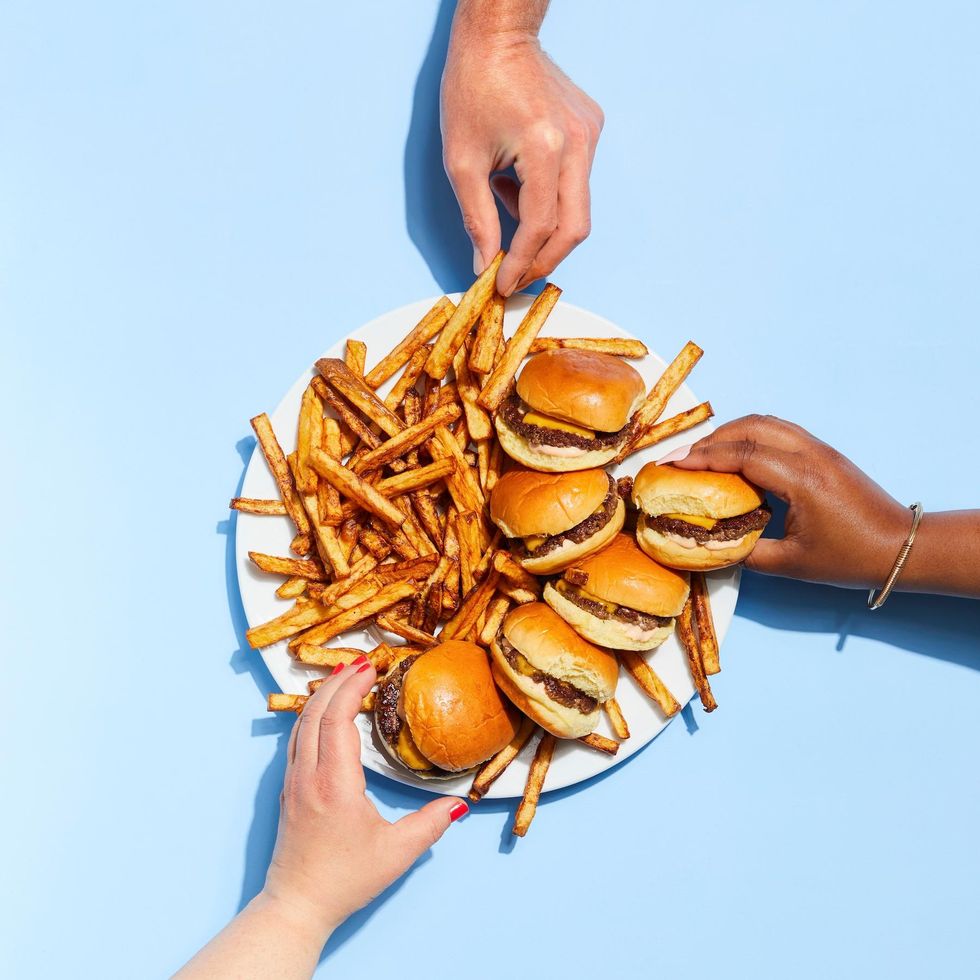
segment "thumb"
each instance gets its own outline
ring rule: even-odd
[[[441,838],[450,825],[468,812],[469,807],[462,799],[448,797],[435,800],[427,804],[420,809],[398,820],[393,826],[395,833],[403,848],[406,866],[412,863]]]
[[[793,541],[789,539],[760,538],[751,552],[744,560],[745,567],[753,571],[769,575],[800,578],[799,565],[799,555]]]

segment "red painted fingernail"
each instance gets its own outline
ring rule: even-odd
[[[366,662],[357,669],[358,674],[363,672],[367,670],[371,667],[371,664]]]
[[[360,655],[352,661],[352,665],[355,666],[367,662],[367,657],[363,655]]]
[[[453,806],[449,812],[450,822],[454,822],[466,815],[469,811],[469,806],[464,802],[460,801]]]
[[[335,675],[342,671],[347,664],[342,663],[338,663],[333,669],[331,673]]]

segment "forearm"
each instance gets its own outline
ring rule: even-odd
[[[924,513],[910,555],[896,585],[900,591],[940,594],[980,598],[980,510]]]
[[[330,932],[314,922],[314,917],[305,915],[302,909],[289,907],[262,892],[189,962],[175,976],[174,980],[222,980],[234,978],[272,978],[276,980],[298,980],[312,976]]]
[[[483,37],[500,34],[537,35],[548,7],[549,0],[459,0],[453,20],[453,42],[470,37]]]

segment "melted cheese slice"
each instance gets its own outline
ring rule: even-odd
[[[528,551],[533,553],[536,550],[547,540],[547,536],[530,536],[523,539],[524,540],[524,544]]]
[[[674,520],[678,520],[710,530],[716,525],[718,519],[714,519],[706,517],[673,513],[669,513],[661,516]]]
[[[583,587],[579,587],[578,590],[582,596],[603,606],[607,611],[611,613],[615,612],[618,607],[616,603],[606,601],[591,593]],[[558,591],[564,593],[569,591],[569,584],[563,579],[556,582],[556,587]]]
[[[433,768],[432,764],[422,755],[414,741],[408,728],[407,724],[403,724],[398,736],[396,750],[402,762],[411,769],[418,771],[427,771]]]
[[[528,424],[546,428],[568,432],[586,438],[595,438],[595,433],[591,430],[566,422],[562,421],[534,412],[530,412],[524,416],[523,421]]]

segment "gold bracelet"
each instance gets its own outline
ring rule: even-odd
[[[879,608],[885,603],[897,581],[912,548],[918,527],[923,515],[923,508],[921,502],[916,502],[909,506],[914,515],[910,532],[898,555],[893,567],[876,599],[876,591],[873,587],[869,593],[867,603],[869,610],[875,610]]]

